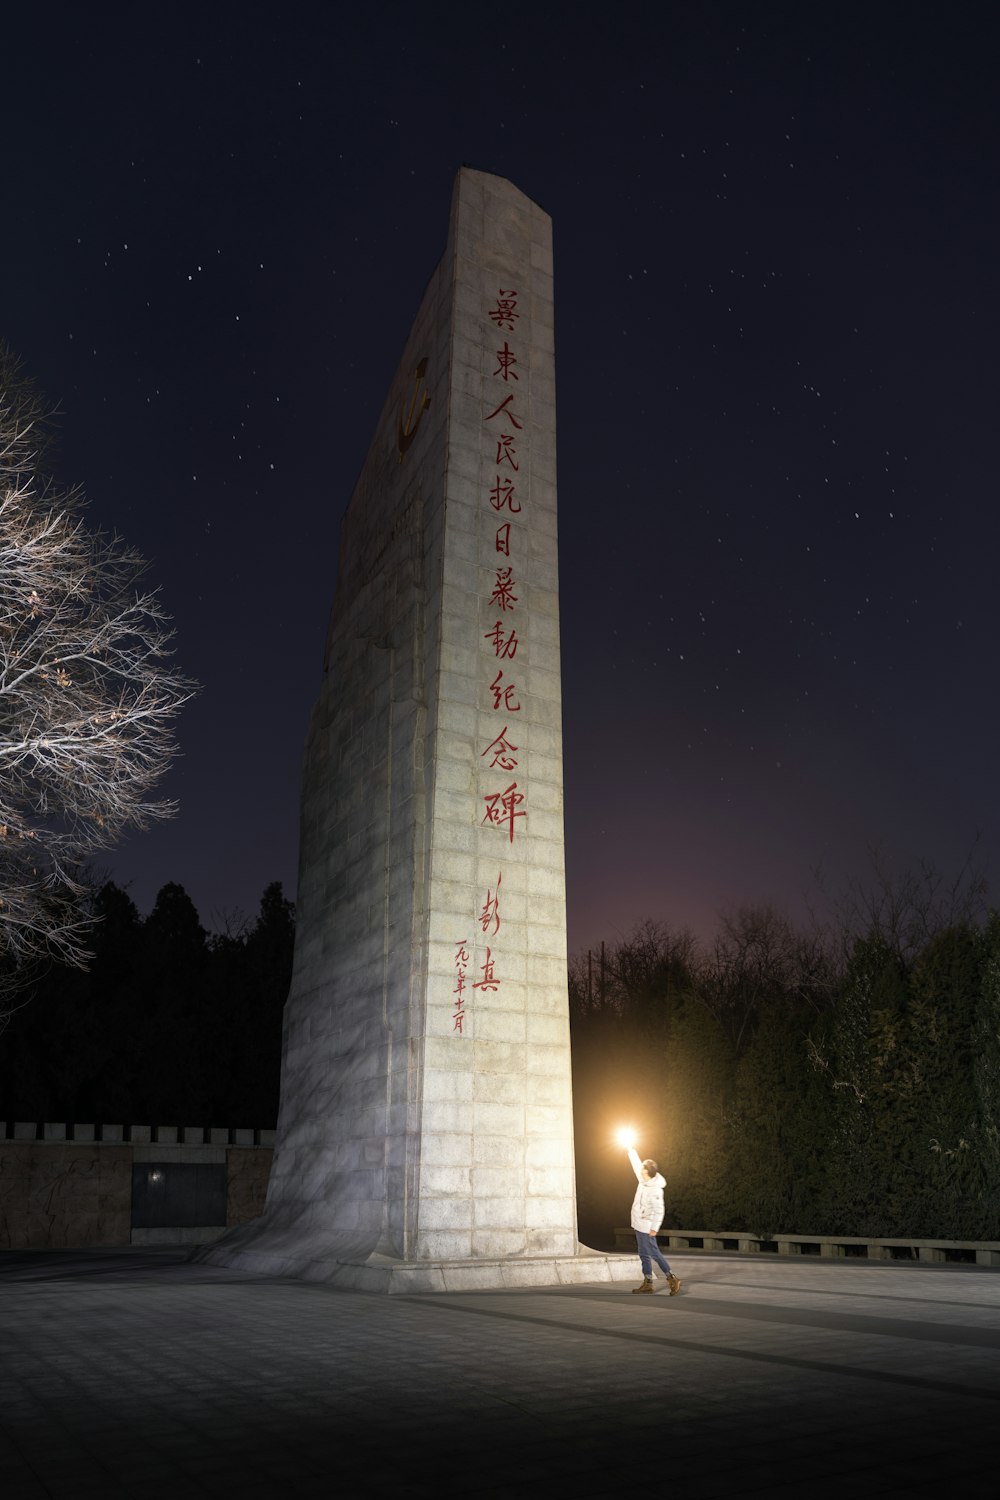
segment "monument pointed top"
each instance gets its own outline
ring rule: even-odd
[[[542,204],[521,189],[510,179],[502,175],[469,163],[462,163],[455,174],[455,190],[457,190],[458,184],[463,175],[467,175],[471,178],[478,178],[500,185],[526,201],[550,219],[551,216]]]

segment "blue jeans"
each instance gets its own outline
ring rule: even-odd
[[[636,1231],[638,1250],[641,1262],[643,1276],[652,1280],[652,1265],[653,1259],[667,1278],[672,1274],[668,1263],[661,1252],[657,1242],[655,1236]]]

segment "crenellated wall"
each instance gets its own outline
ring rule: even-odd
[[[137,1125],[0,1122],[0,1248],[13,1250],[135,1245],[203,1244],[262,1213],[271,1165],[274,1131],[266,1130]]]

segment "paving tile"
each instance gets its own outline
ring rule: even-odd
[[[932,1494],[960,1474],[964,1500],[996,1499],[996,1427],[1000,1406],[1000,1273],[989,1269],[794,1265],[688,1257],[683,1300],[633,1303],[626,1288],[601,1286],[383,1299],[304,1283],[249,1278],[130,1252],[116,1271],[106,1252],[97,1277],[83,1255],[49,1256],[35,1277],[25,1255],[9,1278],[0,1251],[0,1317],[6,1348],[0,1395],[0,1492],[5,1500],[151,1500],[298,1495],[327,1499],[346,1462],[364,1465],[367,1496],[440,1494],[441,1473],[474,1470],[480,1493],[549,1497],[555,1480],[569,1477],[578,1496],[647,1483],[649,1443],[666,1456],[672,1479],[696,1486],[701,1500],[730,1495],[809,1493],[809,1500]]]

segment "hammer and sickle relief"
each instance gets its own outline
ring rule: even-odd
[[[404,418],[402,406],[399,413],[398,428],[398,463],[402,463],[405,454],[415,437],[424,413],[429,407],[431,398],[424,385],[424,381],[428,360],[425,356],[416,366],[413,389],[408,412]]]

